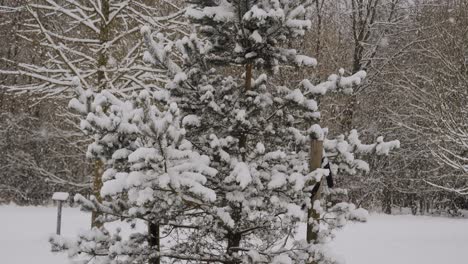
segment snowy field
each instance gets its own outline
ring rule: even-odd
[[[337,254],[345,258],[347,264],[468,264],[468,219],[455,219],[436,217],[371,215],[368,223],[364,224],[352,223],[338,233],[336,239],[332,244]],[[69,262],[64,254],[52,254],[47,240],[48,236],[55,231],[56,208],[4,206],[0,206],[0,264],[65,264]],[[83,213],[76,209],[64,208],[62,234],[71,235],[89,226],[89,215]]]
[[[336,239],[332,245],[338,254],[346,258],[346,264],[468,264],[468,219],[457,219],[440,217],[401,215],[394,216],[384,215],[371,215],[369,221],[363,224],[357,223],[351,223],[338,233]]]

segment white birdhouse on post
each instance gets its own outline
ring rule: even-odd
[[[56,234],[59,235],[60,235],[61,231],[61,224],[62,206],[63,202],[68,200],[69,194],[70,193],[62,192],[55,192],[52,197],[52,201],[53,200],[58,202],[57,221]]]

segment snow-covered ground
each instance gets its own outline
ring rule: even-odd
[[[67,264],[69,262],[64,254],[52,254],[48,241],[48,237],[55,232],[57,209],[52,207],[21,207],[9,205],[10,206],[0,206],[0,264],[29,264],[33,263],[40,264]],[[71,235],[82,229],[89,227],[90,220],[90,216],[82,212],[75,208],[63,208],[62,215],[62,234],[67,235]]]
[[[370,216],[369,222],[364,224],[352,223],[339,232],[332,246],[337,253],[346,259],[346,263],[352,264],[468,264],[468,219],[454,219],[438,217],[427,217],[403,215],[398,216],[376,215]],[[66,256],[62,254],[52,254],[47,240],[48,236],[55,231],[56,208],[32,207],[20,207],[19,206],[0,206],[0,264],[64,264],[68,263]],[[78,209],[64,208],[63,215],[62,235],[72,235],[81,229],[89,227],[89,215],[82,213]]]
[[[468,219],[423,216],[401,215],[371,215],[368,222],[363,224],[357,223],[351,223],[338,233],[336,239],[332,244],[337,253],[345,257],[347,264],[468,264]]]

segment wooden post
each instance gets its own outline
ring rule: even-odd
[[[312,207],[308,210],[307,231],[307,236],[306,238],[308,243],[313,243],[317,240],[318,236],[317,230],[314,230],[314,227],[319,220],[320,216],[319,212],[318,212],[313,208],[314,202],[320,199],[320,182],[318,182],[319,185],[315,192],[312,193],[311,201]],[[316,169],[321,167],[322,156],[323,150],[323,141],[317,139],[311,138],[310,149],[310,154],[309,167],[310,171],[314,171]]]
[[[57,221],[56,234],[59,235],[61,234],[61,224],[62,208],[62,201],[58,201],[58,206],[57,217]]]
[[[53,200],[58,202],[57,217],[57,223],[56,230],[56,234],[59,235],[61,234],[61,224],[62,212],[62,208],[63,202],[67,200],[69,196],[69,194],[65,192],[57,192],[53,194],[52,198]]]

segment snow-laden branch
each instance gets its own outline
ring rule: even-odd
[[[458,188],[447,187],[435,184],[431,182],[424,180],[425,183],[429,184],[429,185],[446,191],[455,193],[461,195],[468,195],[468,186],[467,188],[463,188],[457,189]]]

